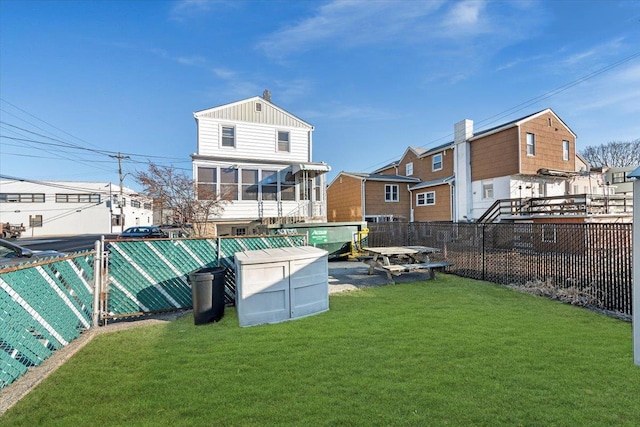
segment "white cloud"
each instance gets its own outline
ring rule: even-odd
[[[484,2],[479,0],[468,0],[455,4],[449,11],[446,18],[446,26],[475,26],[479,21],[479,15],[484,6]]]
[[[183,21],[198,15],[199,14],[209,12],[213,8],[215,4],[224,3],[218,0],[180,0],[175,2],[170,11],[169,18],[178,21]]]
[[[267,55],[274,57],[281,57],[310,48],[319,43],[333,41],[346,46],[356,46],[366,44],[372,44],[384,40],[391,42],[395,39],[405,39],[413,36],[408,32],[417,27],[422,21],[439,9],[443,2],[442,0],[425,2],[421,1],[403,2],[383,0],[374,2],[358,0],[349,1],[334,1],[319,7],[314,15],[268,36],[258,44],[258,48],[263,50]]]

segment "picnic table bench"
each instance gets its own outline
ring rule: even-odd
[[[364,248],[373,255],[370,259],[363,260],[370,266],[368,274],[372,275],[376,267],[386,272],[389,284],[394,284],[393,276],[398,276],[406,272],[411,272],[419,270],[427,270],[429,274],[430,279],[436,280],[436,270],[444,268],[454,264],[447,261],[430,261],[427,254],[440,251],[434,248],[419,246],[408,246],[406,247],[388,247]],[[392,263],[390,259],[398,260],[402,259],[403,261],[407,259],[412,262],[406,263]]]

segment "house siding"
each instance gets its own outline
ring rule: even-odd
[[[248,100],[235,103],[220,107],[213,108],[195,113],[196,117],[214,119],[218,121],[245,122],[250,123],[265,124],[271,126],[279,126],[293,128],[302,128],[308,130],[313,129],[310,125],[281,109],[277,108],[266,100],[256,97]],[[256,111],[256,105],[259,102],[262,106],[262,111]]]
[[[365,216],[382,215],[392,215],[396,218],[400,218],[409,221],[410,203],[410,194],[407,190],[407,183],[398,182],[400,183],[377,181],[365,181]],[[398,185],[399,202],[385,202],[385,184]]]
[[[286,162],[309,162],[309,133],[308,129],[290,128],[282,126],[271,126],[260,124],[229,121],[220,122],[209,118],[199,118],[198,123],[198,155],[205,156],[231,158],[253,159],[257,161],[264,160]],[[220,130],[222,126],[234,126],[236,147],[222,147],[220,143]],[[290,152],[277,151],[277,131],[285,131],[290,133]]]
[[[471,181],[476,181],[514,174],[518,173],[518,128],[514,127],[470,142]]]
[[[412,192],[414,211],[414,221],[452,221],[451,200],[451,187],[447,184],[433,187],[416,190]],[[418,206],[417,203],[417,195],[423,193],[431,192],[431,191],[435,192],[436,205]]]
[[[362,183],[361,179],[341,174],[332,183],[327,190],[327,220],[330,222],[342,222],[363,221],[362,204]]]
[[[575,137],[571,132],[563,123],[559,122],[553,114],[546,113],[520,124],[520,150],[522,162],[520,169],[520,173],[525,174],[535,174],[541,168],[564,171],[576,171],[575,156]],[[526,133],[531,133],[535,135],[535,156],[528,156],[526,152]],[[564,140],[569,141],[569,160],[563,160],[563,152],[562,141]],[[551,119],[551,126],[548,124]]]

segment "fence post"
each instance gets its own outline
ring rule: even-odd
[[[92,326],[95,327],[99,326],[100,308],[100,293],[102,258],[102,250],[100,241],[96,241],[94,247],[95,252],[94,261],[94,290],[93,301],[92,322]]]
[[[635,178],[633,185],[633,218],[632,241],[632,252],[633,256],[632,265],[633,276],[632,283],[632,323],[634,356],[634,363],[640,366],[640,167],[628,175],[632,178]]]
[[[482,266],[482,279],[484,282],[485,278],[486,263],[485,242],[485,230],[486,228],[484,223],[480,224],[482,230],[481,237],[482,241],[481,244],[482,252],[481,250]]]

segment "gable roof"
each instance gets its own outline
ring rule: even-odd
[[[211,118],[223,120],[259,123],[290,127],[306,128],[312,130],[314,129],[313,125],[306,122],[294,115],[259,96],[254,97],[194,112],[193,114],[195,119],[204,118]]]
[[[412,191],[425,188],[436,186],[444,184],[448,184],[452,182],[454,182],[455,178],[454,176],[450,176],[448,177],[434,180],[421,182],[411,187],[409,190]]]
[[[341,173],[365,180],[374,181],[402,182],[410,183],[415,182],[420,182],[420,178],[416,178],[398,175],[390,175],[371,173],[344,172],[343,172]]]
[[[373,171],[374,174],[384,170],[386,170],[392,167],[396,167],[399,165],[399,161],[397,160],[396,160],[384,166]]]
[[[502,124],[479,132],[474,132],[474,135],[468,140],[470,141],[496,133],[507,129],[513,127],[518,126],[525,122],[535,118],[543,114],[548,113],[552,114],[574,137],[578,137],[565,122],[564,122],[552,109],[548,108],[537,112]]]
[[[419,157],[423,158],[437,153],[453,147],[454,143],[455,142],[451,141],[440,145],[424,151],[424,153]]]
[[[419,183],[421,179],[416,178],[398,175],[389,175],[373,173],[369,173],[349,172],[341,171],[331,182],[328,186],[329,187],[341,177],[339,176],[346,176],[358,179],[362,181],[374,181],[396,183],[409,183],[407,184],[415,183]]]

